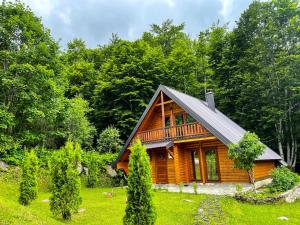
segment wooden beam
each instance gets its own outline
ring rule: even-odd
[[[213,136],[209,136],[211,137],[207,137],[197,138],[191,139],[179,140],[173,142],[175,143],[183,143],[187,142],[202,141],[213,140],[217,140],[217,138]]]
[[[201,164],[199,164],[201,176],[202,183],[206,183],[206,175],[205,166],[204,164],[206,163],[204,154],[202,146],[202,145],[201,143],[198,151],[199,163]]]
[[[162,127],[165,128],[165,117],[164,106],[164,102],[163,93],[161,90],[161,104],[162,118]]]
[[[154,106],[160,106],[164,104],[164,105],[174,102],[173,100],[168,100],[170,101],[166,101],[163,103],[158,103]]]
[[[174,162],[175,178],[175,183],[177,184],[181,183],[180,170],[180,164],[182,159],[180,159],[180,157],[179,150],[177,145],[175,145],[173,146],[174,156]]]

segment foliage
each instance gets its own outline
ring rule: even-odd
[[[121,149],[123,143],[121,139],[120,138],[119,130],[116,128],[112,126],[109,126],[101,132],[97,141],[97,151],[101,153],[119,153],[119,152]]]
[[[254,182],[253,171],[252,171],[254,163],[254,162],[263,152],[265,148],[265,147],[260,141],[258,137],[255,133],[247,132],[246,132],[238,144],[230,144],[228,153],[230,160],[231,158],[234,162],[234,166],[237,168],[245,170],[248,172],[250,181],[253,185]]]
[[[98,163],[98,157],[97,153],[93,152],[92,152],[87,156],[89,157],[87,166],[88,168],[87,184],[88,185],[86,186],[91,188],[95,187],[98,181],[98,177],[100,169]]]
[[[198,186],[196,182],[193,182],[192,185],[194,192],[194,194],[197,194],[197,190]]]
[[[66,50],[61,50],[41,21],[30,9],[19,2],[4,1],[1,5],[0,31],[0,157],[14,164],[19,164],[19,159],[25,147],[29,148],[38,146],[42,148],[59,149],[69,137],[88,149],[97,148],[95,127],[99,132],[113,124],[119,131],[121,139],[125,140],[133,129],[159,84],[166,85],[200,98],[204,98],[205,89],[214,89],[216,104],[220,110],[247,130],[256,132],[264,143],[278,151],[291,168],[295,168],[300,140],[300,101],[299,76],[300,54],[299,41],[300,35],[299,0],[269,0],[267,1],[253,1],[241,15],[231,31],[226,24],[214,23],[209,29],[199,31],[199,36],[194,39],[184,32],[185,23],[176,24],[169,19],[160,24],[154,24],[138,39],[134,41],[121,40],[117,35],[113,35],[109,43],[93,48],[88,48],[84,40],[76,39],[69,42]]]
[[[53,157],[51,160],[51,174],[53,186],[52,189],[52,194],[50,198],[50,209],[55,216],[61,215],[64,220],[70,220],[73,212],[77,212],[82,200],[80,196],[80,179],[78,170],[81,160],[81,148],[79,144],[74,145],[72,141],[68,141],[65,146],[59,151],[54,153]]]
[[[27,205],[33,200],[37,198],[37,189],[38,181],[37,183],[38,165],[38,159],[36,155],[34,150],[25,153],[25,156],[22,165],[22,180],[20,184],[20,191],[19,202],[23,205]]]
[[[129,170],[127,196],[127,203],[123,224],[133,225],[134,224],[147,225],[154,224],[156,219],[156,214],[153,203],[152,198],[152,186],[151,177],[150,160],[145,148],[139,139],[131,146],[131,153],[129,159],[129,164],[128,168]]]
[[[270,184],[270,188],[271,192],[283,192],[292,189],[296,184],[296,183],[300,181],[299,178],[298,174],[294,173],[291,171],[286,167],[279,167],[274,170],[271,175],[272,175],[272,183]]]
[[[107,168],[107,166],[111,165],[114,162],[118,155],[117,153],[111,153],[99,154],[98,152],[92,151],[84,151],[82,155],[82,165],[86,166],[88,167],[90,159],[93,157],[93,160],[96,160],[100,171],[101,173],[106,172]]]
[[[66,100],[66,107],[65,111],[63,115],[64,119],[63,124],[64,137],[66,138],[70,138],[74,141],[81,144],[86,147],[87,147],[91,146],[93,137],[95,132],[95,129],[88,119],[87,116],[90,110],[88,106],[88,102],[80,97],[78,95],[77,97],[70,99]]]
[[[182,182],[179,184],[179,190],[181,194],[183,191],[184,185]]]

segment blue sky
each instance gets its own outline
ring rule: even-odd
[[[50,29],[53,37],[59,41],[60,45],[64,48],[67,42],[75,38],[83,38],[89,47],[94,47],[100,44],[104,44],[108,42],[112,33],[117,33],[122,39],[135,40],[145,31],[149,30],[149,25],[154,23],[160,24],[168,18],[173,19],[174,23],[185,23],[185,30],[191,37],[195,37],[201,31],[206,29],[213,23],[219,20],[222,23],[229,22],[229,27],[233,27],[240,14],[249,6],[252,0],[23,0],[23,2],[31,8],[37,16],[41,17],[45,26]]]

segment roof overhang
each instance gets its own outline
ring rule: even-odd
[[[150,149],[160,148],[164,148],[168,149],[173,146],[173,142],[171,141],[164,141],[162,142],[157,142],[144,144],[144,145],[148,151]]]

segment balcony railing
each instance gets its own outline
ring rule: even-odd
[[[181,125],[165,128],[163,128],[148,130],[137,133],[136,138],[140,138],[143,143],[150,142],[165,140],[177,140],[190,138],[192,137],[205,136],[209,135],[209,132],[198,123],[192,123],[188,124]]]

